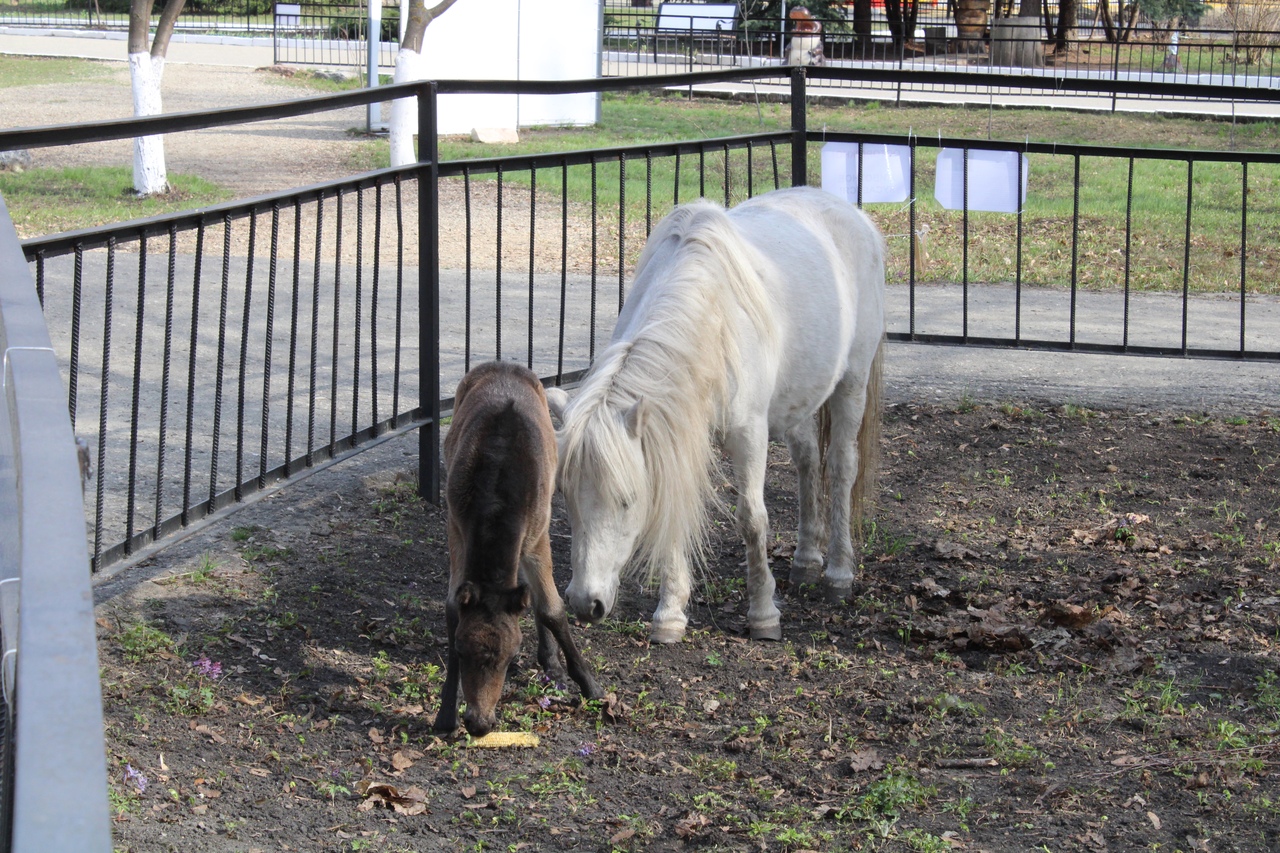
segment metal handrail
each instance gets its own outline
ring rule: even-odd
[[[85,539],[81,475],[58,365],[27,263],[4,204],[0,198],[0,350],[3,354],[0,402],[0,579],[3,618],[5,690],[14,774],[23,784],[12,791],[11,838],[0,839],[16,851],[111,851],[101,699],[88,553]],[[10,591],[17,589],[16,626]]]

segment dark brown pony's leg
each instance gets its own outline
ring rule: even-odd
[[[441,706],[434,723],[433,728],[438,731],[452,732],[458,727],[458,701],[459,669],[458,658],[455,647],[455,637],[458,619],[452,607],[446,607],[447,619],[448,652],[445,682],[441,694]]]
[[[566,610],[554,584],[549,533],[544,533],[535,548],[535,553],[524,560],[526,579],[532,593],[538,637],[538,661],[544,672],[555,681],[562,677],[557,651],[549,639],[554,638],[564,656],[569,676],[579,687],[586,699],[600,699],[604,694],[594,678],[591,669],[576,647],[571,635]]]

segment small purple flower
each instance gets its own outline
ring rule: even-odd
[[[576,751],[576,754],[581,757],[587,757],[594,753],[596,748],[595,744],[587,742],[583,742]]]
[[[538,699],[538,703],[539,707],[543,710],[548,710],[551,704],[551,697],[543,696]]]
[[[222,675],[222,666],[220,662],[213,662],[205,656],[202,656],[190,665],[196,670],[198,674],[209,678],[215,680]]]
[[[133,783],[136,787],[139,793],[144,793],[148,783],[147,777],[139,771],[134,769],[130,764],[126,764],[126,770],[124,779],[126,783]]]

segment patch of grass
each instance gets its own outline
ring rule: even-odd
[[[95,60],[57,57],[33,57],[0,55],[0,88],[9,88],[90,81],[120,74],[123,67],[119,63]]]
[[[127,167],[104,167],[96,166],[59,169],[35,169],[18,173],[0,172],[0,194],[5,198],[19,236],[23,238],[91,227],[103,224],[153,216],[205,206],[230,199],[233,193],[197,176],[169,174],[169,181],[173,188],[167,195],[139,198],[132,190],[132,170]]]
[[[140,622],[127,627],[117,638],[117,642],[127,660],[135,662],[146,660],[162,652],[172,653],[176,642],[165,632],[146,623]]]

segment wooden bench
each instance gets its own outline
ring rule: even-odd
[[[702,39],[715,40],[717,55],[723,42],[733,44],[737,38],[737,24],[739,12],[737,3],[706,3],[702,4],[671,2],[661,2],[659,7],[653,30],[653,53],[656,59],[658,42],[665,38],[692,42]]]

